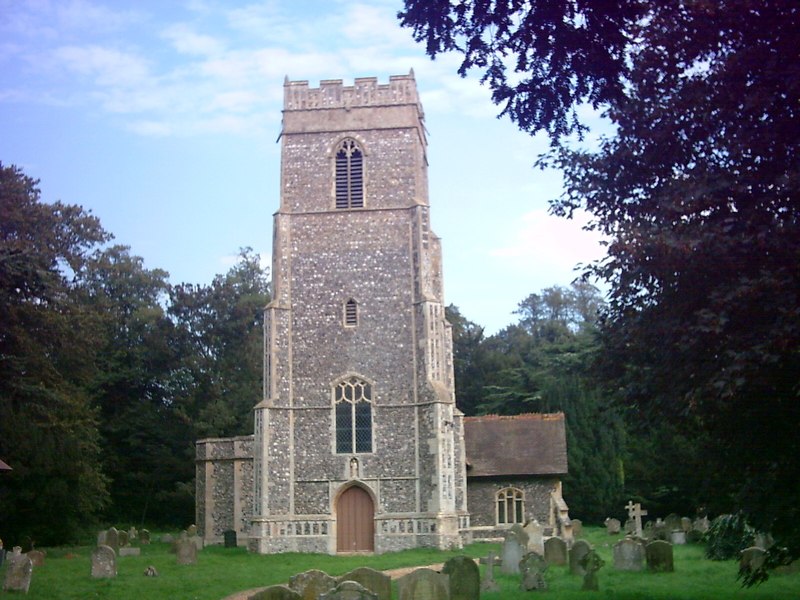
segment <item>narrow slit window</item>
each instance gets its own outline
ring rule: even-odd
[[[344,320],[345,326],[352,327],[357,326],[358,322],[358,305],[356,301],[350,298],[345,304],[344,311]]]
[[[360,208],[364,206],[364,194],[363,153],[355,140],[349,138],[342,141],[337,150],[335,158],[335,205],[337,209]]]

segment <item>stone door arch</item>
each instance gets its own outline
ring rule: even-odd
[[[357,485],[353,485],[345,489],[339,496],[336,507],[337,531],[337,552],[374,552],[374,516],[375,512],[373,499],[368,491]]]

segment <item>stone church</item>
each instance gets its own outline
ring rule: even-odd
[[[476,538],[495,538],[506,528],[534,517],[554,534],[570,526],[559,479],[567,470],[563,414],[465,418],[455,405],[451,328],[445,318],[440,240],[430,228],[426,126],[412,72],[379,84],[376,78],[359,78],[351,87],[330,79],[311,89],[306,81],[285,81],[282,132],[280,203],[273,222],[272,300],[265,310],[263,398],[255,407],[255,435],[197,441],[197,525],[208,543],[220,542],[225,531],[236,531],[240,541],[256,552],[385,552],[421,546],[452,548]]]

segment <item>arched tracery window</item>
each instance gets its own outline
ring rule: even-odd
[[[499,490],[496,495],[497,517],[497,524],[507,524],[524,523],[524,495],[522,491],[516,488],[509,487]]]
[[[335,156],[335,205],[337,209],[360,208],[364,205],[363,151],[354,139],[346,138],[338,145]]]
[[[357,377],[350,377],[336,384],[334,391],[336,453],[365,453],[372,452],[372,419],[371,384]]]

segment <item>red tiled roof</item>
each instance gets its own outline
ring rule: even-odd
[[[568,473],[564,413],[540,414],[529,413],[511,416],[492,415],[464,418],[464,432],[468,477],[526,475],[559,475]]]

